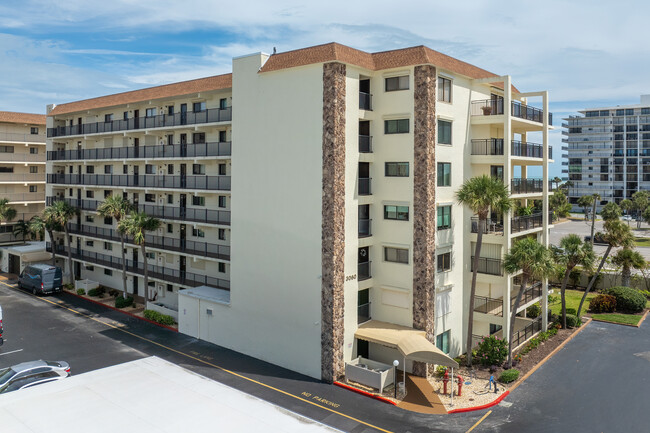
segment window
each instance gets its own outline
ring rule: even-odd
[[[192,167],[192,171],[194,175],[205,175],[205,165],[201,164],[193,164]]]
[[[168,222],[167,227],[167,233],[173,234],[171,233],[173,233],[173,224],[169,224]]]
[[[439,254],[437,257],[437,272],[441,272],[448,271],[451,269],[451,252],[446,252],[448,253]]]
[[[437,98],[438,101],[447,102],[451,102],[451,80],[443,77],[438,77],[438,81]]]
[[[206,109],[206,103],[204,102],[197,102],[193,103],[193,112],[198,112],[205,111]]]
[[[157,112],[157,110],[154,106],[154,108],[147,108],[146,111],[146,117],[151,117],[156,116]]]
[[[151,164],[146,164],[145,167],[145,173],[148,174],[154,174],[154,166]]]
[[[0,146],[0,153],[14,153],[14,146]]]
[[[439,162],[437,165],[437,186],[442,187],[451,186],[451,163],[446,163]]]
[[[227,132],[225,131],[219,131],[219,142],[226,142],[227,140]]]
[[[173,285],[171,284],[167,284],[167,286],[166,287],[168,292],[173,292]]]
[[[409,221],[409,210],[408,206],[384,205],[384,218],[391,220],[398,220]]]
[[[218,239],[221,240],[226,240],[226,238],[225,229],[218,229]]]
[[[89,247],[93,247],[94,245],[94,241],[90,240],[87,240],[85,243],[85,245]]]
[[[407,74],[406,76],[390,77],[385,79],[385,91],[388,92],[392,91],[405,90],[409,89],[409,77]]]
[[[94,198],[94,191],[90,190],[87,190],[86,193],[86,198]]]
[[[86,174],[94,174],[94,166],[89,166],[91,165],[87,166],[86,167]]]
[[[86,215],[85,217],[85,221],[89,223],[93,223],[94,221],[94,216],[92,215]]]
[[[625,115],[634,115],[634,109],[625,109]]]
[[[172,164],[168,164],[167,167],[167,171],[168,175],[173,175],[174,173],[174,165]]]
[[[105,122],[112,122],[114,117],[113,116],[112,112],[111,114],[106,114],[105,117]]]
[[[451,205],[447,206],[439,206],[437,209],[437,226],[438,230],[451,229]]]
[[[218,207],[222,208],[226,208],[226,196],[218,196]]]
[[[219,164],[218,167],[218,174],[221,175],[226,175],[226,164]]]
[[[225,263],[219,262],[218,265],[218,272],[223,273],[227,272],[226,271],[226,267]]]
[[[192,204],[196,206],[205,206],[205,197],[199,196],[192,196]]]
[[[113,166],[111,165],[104,165],[104,174],[113,174]]]
[[[204,131],[199,133],[193,133],[193,143],[197,144],[201,144],[206,142],[205,135]]]
[[[1,166],[3,167],[0,167],[0,173],[13,173],[14,171],[13,165],[12,167]]]
[[[450,336],[450,330],[448,330],[444,332],[443,333],[436,336],[436,346],[442,351],[446,354],[449,354],[450,350],[449,344]]]
[[[445,144],[452,145],[452,122],[439,119],[438,122],[438,144]]]
[[[105,217],[104,220],[104,224],[108,225],[112,225],[113,221],[112,217]]]
[[[155,194],[145,194],[145,202],[155,202]]]
[[[129,117],[128,116],[129,112],[128,111],[124,111],[123,114],[123,120],[128,120]]]
[[[104,198],[107,198],[111,196],[112,195],[112,191],[110,190],[104,190]]]
[[[30,166],[29,169],[30,169],[30,173],[35,174],[33,173],[38,173],[38,166]]]
[[[193,228],[192,231],[192,235],[195,237],[205,238],[205,232],[202,230],[197,228]]]
[[[384,120],[385,130],[385,134],[409,133],[409,119],[398,119],[394,120]]]
[[[169,116],[173,116],[174,114],[174,106],[172,105],[173,106],[168,106],[167,109],[167,113]]]
[[[408,249],[395,248],[391,247],[384,247],[384,260],[388,262],[392,262],[408,264],[409,263],[408,258]]]
[[[31,127],[30,130],[30,134],[33,135],[37,135],[39,132],[39,128],[37,127]]]
[[[30,185],[29,190],[29,192],[37,192],[37,186],[35,185]]]
[[[123,174],[128,174],[128,165],[123,165]]]
[[[113,247],[112,243],[108,242],[104,242],[104,249],[108,251],[112,251],[112,245]]]
[[[385,177],[409,177],[409,162],[385,162]]]
[[[167,197],[167,203],[169,204],[173,204],[174,200],[174,198],[173,194],[168,194]]]
[[[148,252],[147,251],[146,256],[148,259],[154,259],[155,261],[155,252]]]
[[[104,274],[108,276],[112,276],[112,271],[111,269],[107,269],[105,268],[104,270]]]
[[[221,98],[219,102],[219,105],[220,109],[226,109],[227,107],[227,98]]]

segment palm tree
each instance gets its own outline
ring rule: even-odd
[[[595,259],[593,251],[589,243],[583,243],[582,239],[577,234],[571,234],[561,238],[558,248],[554,250],[554,258],[557,263],[563,265],[564,269],[564,274],[562,280],[561,291],[562,313],[562,327],[566,330],[566,302],[565,291],[572,272],[576,266],[581,265],[584,269],[591,268]]]
[[[461,187],[456,193],[456,198],[460,204],[468,206],[474,213],[478,215],[478,227],[477,240],[474,253],[472,268],[473,270],[471,288],[469,300],[469,308],[466,349],[467,357],[467,366],[472,367],[472,343],[474,300],[476,289],[477,275],[483,235],[486,229],[487,218],[490,211],[503,214],[509,211],[512,207],[512,203],[509,197],[509,192],[507,187],[502,180],[485,175],[472,178],[465,181]]]
[[[55,209],[51,206],[44,209],[42,218],[38,218],[43,222],[44,229],[48,234],[52,247],[52,262],[53,266],[56,266],[56,248],[54,236],[54,231],[60,231],[61,229],[56,217]]]
[[[562,181],[562,179],[556,176],[552,181],[553,182],[556,184],[556,190],[559,189],[559,186]]]
[[[514,303],[510,318],[509,341],[507,368],[512,367],[512,357],[514,329],[517,311],[527,284],[530,279],[543,279],[553,274],[555,266],[550,250],[535,239],[527,237],[517,241],[513,245],[504,257],[503,269],[509,274],[513,274],[522,271],[521,276],[521,286]]]
[[[123,294],[123,298],[126,299],[128,295],[127,290],[126,258],[125,253],[125,246],[124,231],[120,230],[120,221],[127,217],[127,216],[132,209],[132,205],[129,201],[118,195],[112,195],[105,198],[104,202],[97,207],[97,212],[104,217],[110,217],[116,220],[121,243],[122,265]]]
[[[144,212],[135,212],[137,213],[132,213],[118,223],[118,231],[131,236],[135,244],[140,245],[143,258],[144,272],[145,302],[145,308],[150,296],[148,285],[148,263],[145,244],[146,242],[145,236],[147,232],[157,230],[160,226],[161,222],[156,218],[149,216]]]
[[[74,277],[72,261],[72,254],[70,240],[68,222],[77,214],[78,210],[67,202],[62,200],[57,200],[48,208],[51,208],[52,217],[56,224],[64,230],[66,245],[67,243],[68,260],[71,283],[74,283]],[[53,252],[55,247],[53,243]]]
[[[585,216],[585,220],[589,219],[588,218],[588,211],[591,206],[592,206],[594,199],[594,197],[589,195],[584,195],[586,196],[581,196],[578,200],[577,204],[582,208]]]
[[[629,215],[630,211],[634,209],[634,204],[630,199],[625,199],[621,201],[619,205],[621,209],[625,212],[625,214]],[[629,226],[629,222],[628,220],[628,224]]]
[[[592,195],[593,200],[592,203],[592,217],[590,237],[590,242],[592,247],[593,247],[594,241],[595,227],[596,211],[596,206],[598,202],[601,198],[599,194],[597,193],[596,193]]]
[[[634,246],[634,239],[630,230],[630,228],[621,221],[617,219],[604,222],[605,233],[603,235],[604,240],[609,244],[603,256],[595,273],[592,277],[583,295],[577,311],[577,316],[580,317],[581,309],[588,294],[595,283],[597,278],[601,271],[613,247],[628,247],[630,248]]]
[[[612,262],[617,266],[622,267],[622,285],[630,288],[631,272],[631,268],[639,270],[645,266],[646,262],[641,254],[637,251],[630,248],[623,248],[616,253],[612,258]]]
[[[12,220],[17,216],[17,211],[13,207],[9,205],[9,200],[5,198],[6,199],[0,199],[0,222],[7,222]]]
[[[14,225],[14,226],[13,234],[15,237],[22,236],[22,240],[24,244],[27,236],[28,237],[32,235],[30,227],[28,223],[22,219],[17,221]]]
[[[601,212],[601,216],[604,221],[614,220],[618,220],[622,215],[622,211],[620,207],[616,203],[612,202],[608,202],[603,208]]]
[[[636,211],[637,228],[640,228],[641,223],[641,219],[640,217],[642,212],[647,208],[650,203],[650,196],[647,191],[640,190],[632,195],[632,202],[634,203],[634,207]]]
[[[39,216],[35,216],[30,219],[28,223],[29,227],[29,230],[32,235],[34,240],[38,240],[42,241],[44,237],[44,233],[46,229],[46,224],[44,220]]]

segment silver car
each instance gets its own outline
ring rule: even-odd
[[[17,364],[11,367],[0,370],[0,394],[6,392],[24,387],[38,381],[47,379],[47,381],[55,380],[56,375],[62,378],[70,376],[70,368],[69,364],[63,361],[48,361],[38,360]],[[21,386],[13,385],[15,381]]]

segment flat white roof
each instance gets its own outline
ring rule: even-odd
[[[29,242],[25,244],[14,245],[3,247],[5,249],[10,253],[17,254],[29,253],[34,252],[45,251],[46,244],[43,240],[43,242]]]
[[[156,357],[151,357],[102,369],[27,389],[0,395],[1,431],[16,433],[129,433],[156,432],[172,433],[197,431],[314,433],[339,431],[207,378]]]
[[[181,295],[189,296],[195,298],[223,304],[230,304],[230,291],[222,289],[212,287],[208,286],[201,286],[193,288],[180,290],[178,293]]]

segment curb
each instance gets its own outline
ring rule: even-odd
[[[391,400],[362,390],[358,389],[337,381],[334,381],[333,384],[340,387],[357,393],[395,406],[398,404]]]
[[[637,327],[640,327],[643,322],[646,318],[648,314],[650,311],[650,309],[646,309],[646,310],[645,314],[644,314],[639,322],[638,321]]]
[[[592,320],[594,321],[619,325],[631,327],[639,328],[645,319],[648,314],[649,310],[646,309],[645,313],[643,315],[639,321],[636,325],[622,323],[611,321],[593,318],[592,316]]]
[[[69,291],[64,290],[63,293],[67,293],[73,296],[107,308],[121,313],[132,317],[149,323],[169,330],[175,332],[179,332],[177,329],[158,323],[148,319],[122,310],[88,298],[78,295]]]
[[[466,412],[477,411],[489,408],[498,404],[510,393],[510,390],[506,390],[505,392],[492,402],[479,406],[463,408],[453,409],[448,411],[448,414],[462,413]]]

